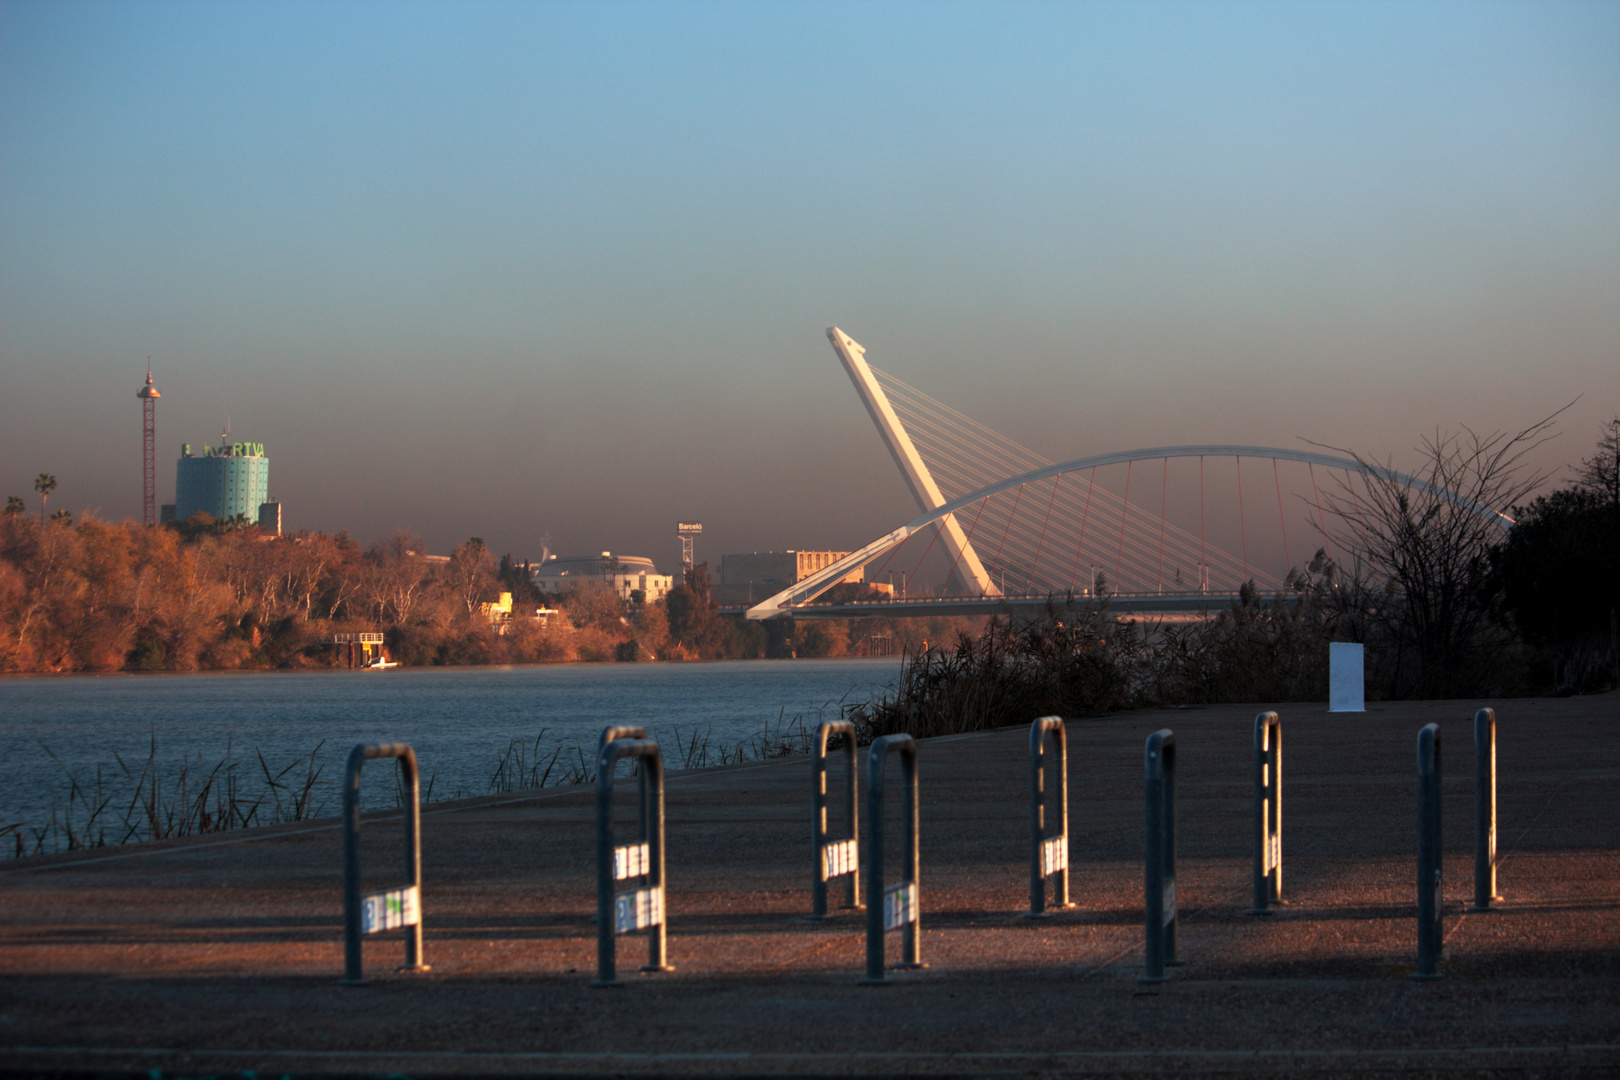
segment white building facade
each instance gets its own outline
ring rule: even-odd
[[[622,600],[631,601],[633,592],[640,590],[648,603],[662,599],[674,585],[673,576],[660,574],[650,559],[632,556],[617,556],[609,551],[592,556],[552,556],[534,569],[534,584],[543,591],[559,593],[578,588],[585,582],[598,582],[608,585]]]

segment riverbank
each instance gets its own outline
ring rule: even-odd
[[[427,808],[423,824],[426,974],[395,973],[401,943],[389,934],[367,942],[368,988],[340,987],[339,833],[330,822],[20,862],[0,866],[0,1069],[25,1070],[465,1074],[900,1075],[1226,1073],[1358,1075],[1406,1070],[1528,1076],[1620,1067],[1620,866],[1614,695],[1585,698],[1379,704],[1357,716],[1284,705],[1284,895],[1289,904],[1267,920],[1249,917],[1252,718],[1261,705],[1147,711],[1069,725],[1073,909],[1027,920],[1027,734],[1018,728],[923,741],[920,747],[923,972],[897,972],[890,988],[861,988],[862,922],[849,914],[809,923],[808,765],[802,758],[671,775],[668,796],[670,974],[633,977],[621,991],[594,990],[593,791],[552,789]],[[1167,985],[1142,986],[1142,746],[1147,733],[1174,728],[1179,754],[1179,949],[1188,961]],[[1415,983],[1415,733],[1434,720],[1444,736],[1446,954],[1439,983]],[[1479,704],[1495,704],[1499,719],[1500,911],[1469,914],[1473,791],[1470,717]],[[393,884],[395,832],[385,818],[365,824],[369,887]],[[620,944],[621,970],[645,951],[636,938]],[[386,784],[380,763],[367,769],[367,784]]]
[[[437,802],[538,785],[542,775],[516,776],[515,743],[529,760],[558,755],[549,783],[581,769],[605,723],[635,723],[653,730],[669,748],[672,769],[765,756],[765,745],[841,711],[842,704],[872,698],[899,677],[899,660],[815,660],[729,661],[682,664],[546,665],[412,669],[373,673],[254,673],[212,680],[181,674],[0,683],[0,842],[7,857],[14,854],[20,828],[25,852],[61,850],[80,842],[118,842],[126,816],[142,817],[158,783],[165,803],[196,819],[205,809],[214,825],[240,820],[261,797],[258,824],[274,814],[278,794],[267,781],[298,762],[286,780],[315,778],[308,788],[310,811],[335,808],[343,757],[356,742],[406,740],[416,746],[423,766],[423,790]],[[392,789],[367,791],[368,808],[394,807]],[[209,776],[215,781],[202,808],[195,802]]]

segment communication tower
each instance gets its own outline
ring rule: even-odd
[[[702,533],[702,524],[698,522],[677,522],[678,535],[682,546],[682,560],[684,572],[690,572],[694,566],[693,543],[693,537]]]
[[[136,392],[143,403],[143,523],[148,526],[156,524],[155,459],[155,406],[160,394],[154,386],[149,362],[145,385]]]

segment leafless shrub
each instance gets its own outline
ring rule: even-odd
[[[1516,433],[1437,432],[1420,445],[1423,465],[1413,478],[1403,477],[1389,467],[1336,447],[1367,470],[1344,480],[1329,500],[1332,541],[1378,601],[1367,606],[1377,636],[1392,652],[1388,690],[1390,696],[1443,697],[1465,695],[1477,687],[1512,640],[1492,616],[1485,592],[1490,574],[1489,552],[1504,540],[1509,522],[1501,513],[1525,501],[1551,474],[1529,467],[1528,455],[1553,437],[1556,413]]]

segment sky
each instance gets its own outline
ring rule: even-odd
[[[158,390],[158,501],[171,501],[180,443],[263,442],[286,526],[374,539],[404,528],[441,553],[472,534],[516,558],[607,550],[677,562],[676,520],[702,520],[699,559],[735,551],[854,548],[913,516],[914,504],[824,336],[834,323],[865,345],[870,362],[1054,460],[1164,444],[1322,442],[1409,467],[1425,433],[1520,428],[1573,401],[1537,463],[1556,470],[1590,453],[1604,421],[1620,413],[1620,3],[1070,4],[23,3],[0,1],[0,492],[29,499],[38,472],[58,477],[51,505],[118,519],[141,513],[141,386],[149,357]]]

